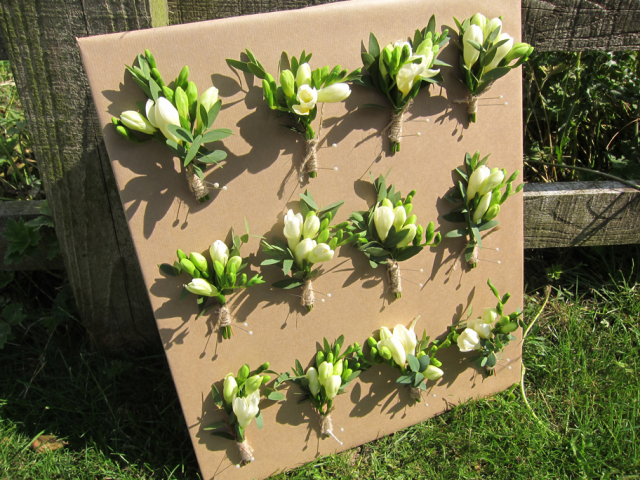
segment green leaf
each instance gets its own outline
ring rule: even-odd
[[[477,227],[480,232],[488,230],[498,225],[500,221],[494,220],[483,223]]]
[[[415,379],[414,377],[413,385],[414,387],[418,387],[423,381],[425,377],[424,376],[422,373],[419,372],[415,374]]]
[[[198,135],[193,141],[193,142],[189,148],[185,157],[184,162],[184,166],[185,166],[189,165],[196,155],[200,147],[202,139],[202,136]]]
[[[217,163],[227,158],[227,152],[222,150],[215,150],[210,153],[204,156],[197,158],[197,161],[201,162],[206,164]]]
[[[247,73],[251,73],[246,62],[242,62],[237,60],[231,59],[226,59],[226,62],[230,67],[235,68],[242,71]]]
[[[419,371],[424,371],[430,364],[430,359],[429,355],[424,355],[418,359],[419,363]],[[426,345],[422,347],[426,347]]]
[[[172,134],[185,141],[191,144],[194,140],[190,132],[186,129],[182,127],[171,124],[167,124],[167,128]]]
[[[285,275],[288,275],[293,265],[293,259],[285,259],[283,262],[283,271]]]
[[[11,303],[3,308],[2,313],[3,318],[9,325],[13,326],[18,324],[24,320],[27,316],[23,311],[23,305],[20,303]]]
[[[318,211],[318,207],[314,201],[312,196],[308,190],[304,193],[300,193],[300,196],[303,202],[304,201],[313,211]]]
[[[215,405],[221,408],[223,404],[223,398],[217,388],[213,383],[211,387],[212,397],[213,401]]]
[[[266,73],[262,68],[257,65],[252,63],[248,63],[247,65],[250,72],[250,73],[254,74],[257,78],[261,79],[261,80],[266,78]]]
[[[294,278],[288,278],[273,283],[272,286],[276,288],[289,289],[300,287],[305,284],[304,283],[304,282]]]
[[[151,94],[151,98],[152,98],[154,102],[157,101],[159,96],[161,96],[162,92],[162,91],[160,87],[153,78],[149,78],[149,89]]]
[[[271,393],[270,393],[267,398],[270,400],[274,401],[278,401],[285,400],[285,398],[286,398],[284,394],[280,392],[275,391]]]
[[[400,376],[396,381],[397,383],[402,384],[410,384],[414,381],[415,374],[412,373],[412,374]]]
[[[459,229],[453,230],[445,234],[445,238],[454,238],[466,236],[468,234],[468,230],[465,228],[461,228]]]
[[[263,418],[261,411],[258,411],[258,412],[255,417],[256,424],[258,429],[260,430],[262,429],[264,425]]]
[[[488,82],[493,82],[507,74],[511,69],[507,67],[498,67],[488,72],[483,74],[481,78],[483,82],[490,81]]]
[[[466,218],[464,213],[460,212],[453,212],[443,215],[443,219],[449,222],[454,223],[462,223],[466,222]]]
[[[369,54],[374,57],[378,57],[380,54],[380,50],[379,43],[377,39],[373,33],[371,31],[369,38]]]
[[[413,355],[408,353],[407,357],[408,363],[410,368],[412,372],[418,372],[420,369],[420,363],[418,359]]]
[[[420,253],[423,247],[417,246],[410,246],[403,248],[399,254],[395,255],[395,259],[399,262],[404,261]]]
[[[179,301],[183,301],[185,299],[189,296],[191,292],[184,287],[183,288],[181,291],[180,298],[179,296]]]
[[[207,117],[208,121],[206,122],[207,128],[211,127],[215,121],[221,109],[222,101],[218,100],[209,110],[207,113]],[[224,130],[231,131],[227,129],[219,129]],[[204,122],[204,115],[203,118],[203,124]]]
[[[377,182],[378,194],[377,198],[377,202],[380,202],[386,198],[387,198],[387,192],[386,181],[384,176],[380,175]]]

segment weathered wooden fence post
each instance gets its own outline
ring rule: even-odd
[[[149,342],[157,343],[157,331],[98,123],[75,37],[147,28],[152,27],[148,0],[49,0],[42,2],[31,0],[2,0],[0,22],[16,83],[25,112],[45,190],[52,210],[65,265],[76,299],[82,320],[96,345],[107,348],[129,345],[139,347]]]
[[[9,57],[34,143],[34,148],[56,225],[65,263],[83,321],[96,344],[107,348],[125,345],[140,346],[157,340],[157,332],[117,190],[104,146],[74,37],[116,32],[240,15],[297,8],[331,2],[320,0],[283,0],[268,2],[257,0],[66,0],[46,0],[0,0],[2,18],[0,22],[4,39],[0,44],[0,56],[3,44]],[[561,50],[640,50],[640,0],[522,0],[523,39],[540,51]]]

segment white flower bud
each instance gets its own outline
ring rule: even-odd
[[[121,114],[120,119],[125,126],[133,130],[148,134],[153,134],[156,130],[152,124],[142,115],[138,112],[134,111],[126,111]]]

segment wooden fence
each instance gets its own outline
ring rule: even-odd
[[[127,345],[137,347],[157,343],[158,334],[146,293],[82,66],[75,38],[239,15],[297,8],[328,2],[313,0],[92,0],[1,0],[0,25],[4,41],[0,41],[0,52],[8,55],[25,112],[45,190],[52,210],[65,266],[76,297],[80,314],[90,334],[106,348]],[[638,193],[610,184],[589,182],[585,184],[528,185],[525,191],[525,248],[556,246],[638,242]],[[523,38],[539,51],[566,50],[640,50],[640,0],[522,0]]]

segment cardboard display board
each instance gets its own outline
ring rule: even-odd
[[[465,400],[493,394],[513,384],[519,377],[521,350],[519,339],[508,346],[494,376],[486,378],[455,345],[439,354],[445,374],[438,382],[429,382],[424,402],[414,405],[407,390],[394,384],[399,372],[382,365],[365,372],[335,402],[334,419],[343,447],[332,439],[318,440],[319,430],[309,402],[299,405],[296,385],[289,386],[284,403],[263,402],[264,430],[252,423],[245,433],[255,452],[255,462],[236,470],[239,457],[233,442],[209,435],[203,428],[219,419],[211,400],[210,385],[247,362],[254,368],[266,361],[279,373],[290,369],[297,357],[307,369],[323,336],[331,342],[344,333],[345,344],[362,343],[382,326],[407,325],[418,314],[422,315],[415,331],[441,339],[472,303],[476,315],[497,302],[485,282],[490,277],[501,293],[512,292],[507,312],[522,306],[523,274],[522,196],[518,194],[505,203],[498,218],[502,226],[483,242],[496,250],[482,250],[480,258],[502,263],[481,262],[473,271],[456,261],[465,244],[462,239],[448,239],[402,264],[404,294],[398,301],[387,290],[386,270],[371,268],[365,256],[349,246],[341,248],[314,282],[316,291],[333,294],[330,298],[318,295],[313,313],[305,313],[296,292],[269,288],[283,273],[277,266],[261,267],[267,283],[228,297],[234,322],[247,322],[252,335],[236,328],[233,339],[217,344],[214,312],[196,320],[197,307],[194,296],[178,301],[185,277],[164,277],[157,264],[174,262],[177,250],[205,252],[215,239],[229,240],[230,227],[242,235],[246,217],[252,234],[282,238],[283,216],[307,187],[321,206],[345,199],[335,221],[345,221],[352,210],[367,210],[375,198],[368,171],[377,176],[392,168],[388,180],[406,195],[412,188],[418,190],[412,205],[421,225],[433,220],[441,233],[457,227],[441,219],[452,207],[442,198],[454,184],[454,168],[462,164],[465,152],[492,153],[488,165],[504,167],[510,173],[522,167],[521,69],[517,69],[495,83],[489,97],[505,96],[478,108],[478,124],[467,126],[466,106],[452,102],[465,96],[466,89],[454,76],[458,68],[442,68],[446,84],[420,92],[406,118],[401,153],[389,156],[389,140],[378,135],[390,120],[390,112],[378,109],[357,109],[360,104],[385,102],[378,93],[357,86],[345,103],[325,105],[318,177],[301,187],[294,169],[304,157],[304,138],[279,126],[287,117],[277,118],[263,100],[260,80],[228,68],[224,58],[240,59],[245,48],[250,48],[269,72],[276,76],[281,51],[298,56],[303,49],[312,53],[311,68],[339,64],[350,70],[361,66],[360,50],[373,30],[383,47],[426,26],[431,15],[436,14],[438,28],[447,25],[456,37],[453,16],[461,20],[477,12],[477,1],[359,0],[292,11],[272,13],[80,39],[79,44],[123,204],[171,370],[204,479],[259,478],[308,462],[319,456],[351,448],[432,417]],[[224,167],[207,171],[205,180],[229,187],[227,191],[212,190],[212,202],[197,204],[177,161],[166,146],[153,141],[137,146],[118,136],[110,121],[124,110],[137,110],[136,102],[147,99],[125,70],[146,47],[151,50],[166,81],[175,78],[185,63],[200,92],[215,84],[224,104],[213,128],[231,128],[235,134],[216,147],[229,151]],[[520,2],[504,0],[481,4],[487,18],[504,15],[504,31],[520,39]],[[251,256],[252,273],[265,258],[255,237],[242,250]],[[459,51],[451,41],[438,58],[457,66]]]

